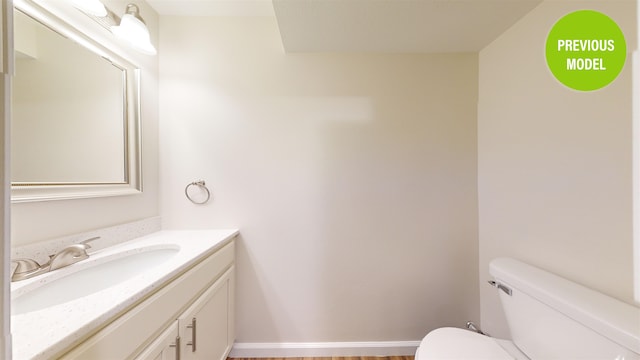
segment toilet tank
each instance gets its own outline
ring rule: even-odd
[[[490,273],[493,277],[506,317],[512,339],[516,346],[532,360],[545,359],[593,359],[640,360],[640,308],[625,303],[535,267],[510,258],[497,258],[490,263]]]

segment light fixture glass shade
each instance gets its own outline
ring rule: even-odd
[[[73,6],[88,14],[93,15],[97,17],[103,17],[107,16],[107,10],[103,3],[99,0],[72,0]]]
[[[146,54],[155,55],[157,52],[155,48],[151,43],[149,31],[141,17],[139,15],[139,11],[137,6],[133,4],[128,4],[126,12],[122,17],[119,26],[114,26],[110,29],[116,36],[130,43],[137,50]]]

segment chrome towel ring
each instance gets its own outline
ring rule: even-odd
[[[211,195],[209,189],[207,188],[204,180],[199,180],[190,183],[186,186],[184,192],[185,192],[185,196],[193,203],[198,205],[207,203],[209,200]],[[196,186],[202,190],[206,193],[206,195],[203,200],[199,199],[195,201],[189,193],[189,188],[192,186]]]

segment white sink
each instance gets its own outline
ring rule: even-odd
[[[120,254],[103,258],[82,268],[79,266],[82,262],[68,268],[63,268],[55,271],[69,271],[69,273],[35,288],[12,300],[11,305],[11,314],[15,315],[39,310],[74,300],[94,293],[116,285],[161,264],[175,255],[179,252],[180,247],[167,245],[161,248],[154,247],[141,249],[141,251],[124,255]]]

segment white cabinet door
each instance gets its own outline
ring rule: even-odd
[[[139,355],[134,360],[179,360],[179,353],[181,344],[178,335],[178,321],[176,321],[170,326],[157,338]]]
[[[224,360],[229,352],[233,341],[233,292],[234,270],[232,266],[228,271],[201,295],[178,320],[179,324],[179,335],[182,340],[181,351],[181,360]]]

